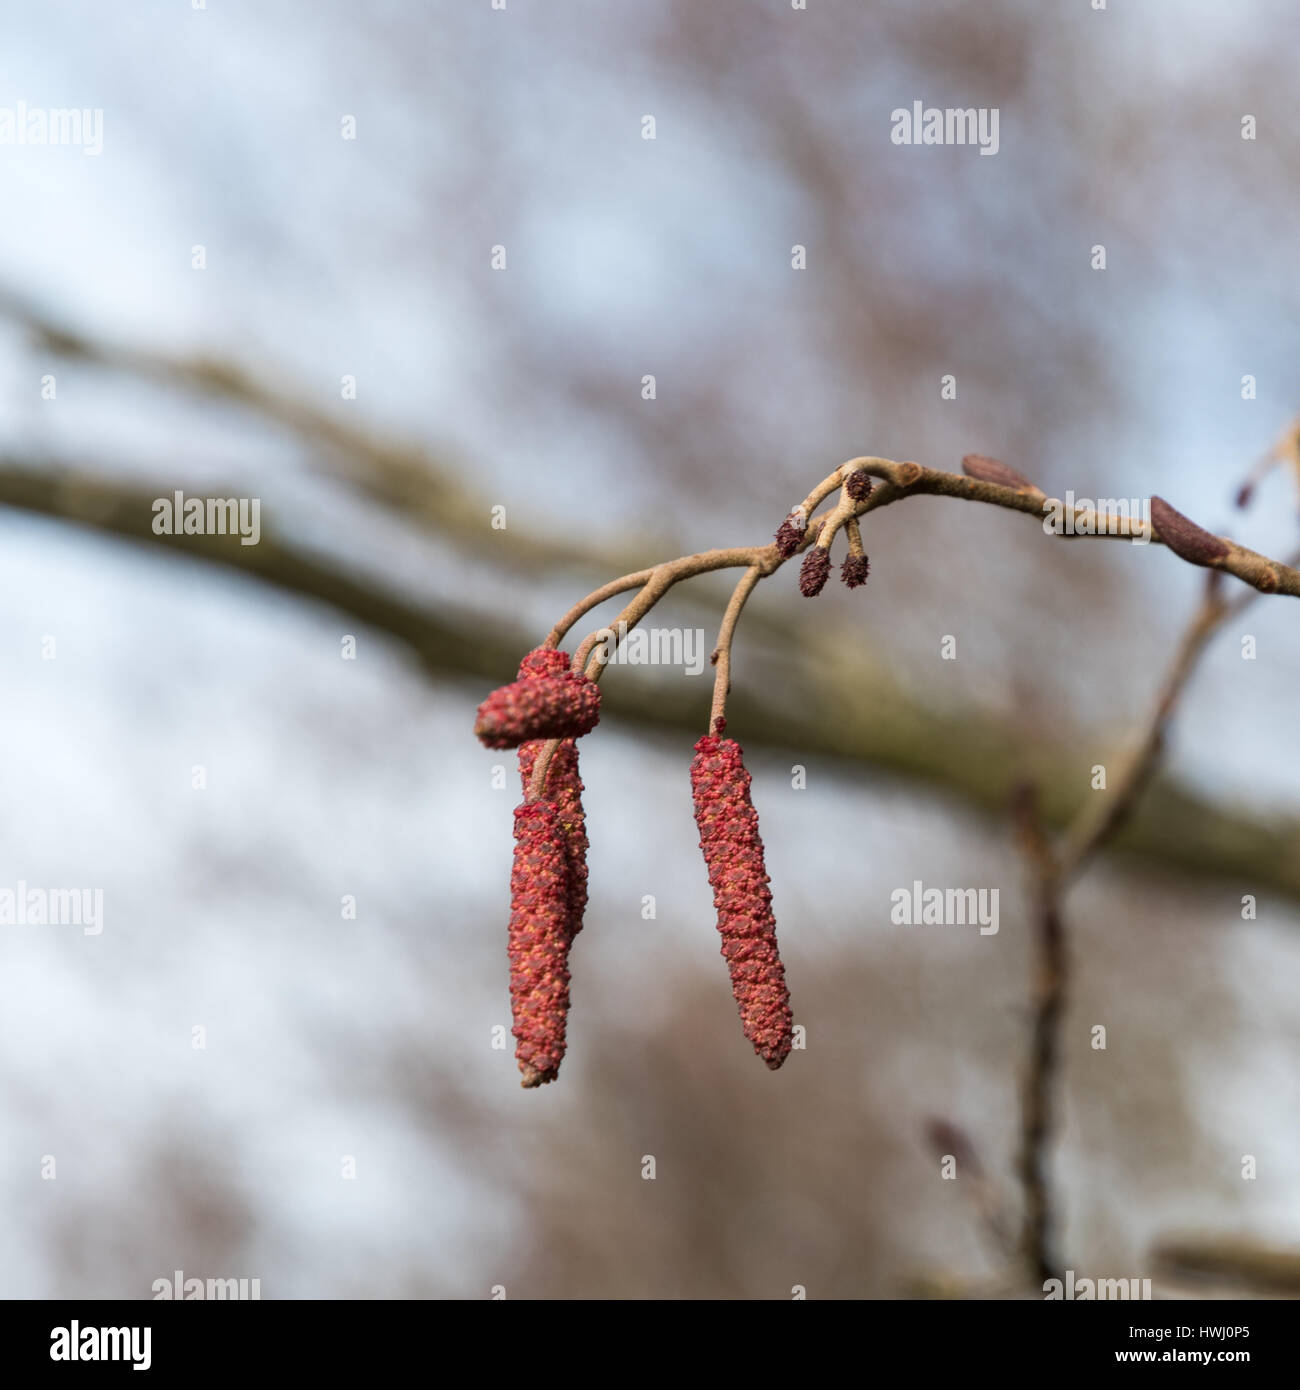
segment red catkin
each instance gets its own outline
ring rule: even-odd
[[[599,720],[600,688],[583,673],[572,671],[565,653],[541,647],[528,654],[521,663],[519,680],[497,689],[478,707],[474,732],[488,749],[512,749],[529,740],[584,736]]]
[[[807,597],[818,596],[824,587],[830,572],[831,566],[829,551],[821,546],[816,546],[806,554],[801,567],[799,582],[800,592]]]
[[[792,1014],[780,956],[757,816],[750,797],[750,777],[744,767],[742,750],[734,740],[707,734],[696,743],[691,775],[696,819],[714,898],[722,954],[727,961],[745,1036],[770,1068],[779,1068],[792,1048]]]
[[[568,871],[569,935],[571,940],[581,930],[586,906],[588,873],[586,861],[588,839],[581,797],[584,787],[579,774],[578,749],[575,739],[565,739],[557,747],[548,766],[545,787],[545,799],[556,807],[563,837]],[[530,741],[519,748],[519,768],[524,789],[527,794],[537,756],[544,745],[542,741]]]
[[[540,801],[519,806],[515,813],[515,849],[511,880],[511,912],[508,941],[512,1011],[517,1060],[524,1087],[535,1087],[555,1079],[565,1052],[565,1034],[569,1001],[569,871],[560,814],[554,803]]]

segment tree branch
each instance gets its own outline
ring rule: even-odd
[[[1092,793],[1081,789],[1076,764],[1094,759],[1077,751],[1097,742],[1083,734],[1039,740],[994,717],[927,706],[867,662],[849,671],[829,670],[798,626],[771,619],[767,626],[781,658],[781,682],[738,687],[728,699],[729,716],[756,746],[798,749],[803,757],[825,757],[843,765],[866,764],[956,797],[990,815],[1003,816],[1014,785],[1024,777],[1036,783],[1045,825],[1067,825]],[[48,464],[40,469],[0,457],[0,504],[243,574],[296,597],[322,603],[405,644],[432,674],[497,683],[513,674],[520,654],[536,642],[515,629],[451,615],[403,595],[380,579],[346,571],[279,534],[264,515],[260,544],[242,547],[234,537],[158,536],[151,532],[152,501],[171,492],[168,484],[126,484],[100,475]],[[1300,818],[1210,801],[1167,778],[1157,778],[1111,848],[1188,874],[1247,882],[1300,904]],[[699,735],[700,699],[691,684],[662,685],[637,678],[630,667],[603,695],[605,712],[653,728]]]

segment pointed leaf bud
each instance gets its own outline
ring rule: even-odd
[[[1157,495],[1151,498],[1151,516],[1156,533],[1174,553],[1193,564],[1208,566],[1224,558],[1230,553],[1228,545],[1218,537],[1200,527]]]
[[[1037,486],[1015,469],[995,458],[974,454],[968,454],[962,458],[963,471],[972,478],[1021,491],[1037,491]]]

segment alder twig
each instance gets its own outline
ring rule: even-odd
[[[856,507],[859,516],[914,495],[936,495],[976,501],[1043,518],[1045,509],[1055,507],[1070,526],[1059,533],[1063,539],[1129,539],[1164,545],[1190,562],[1229,573],[1262,592],[1300,597],[1300,571],[1201,529],[1164,504],[1171,516],[1191,527],[1197,538],[1204,538],[1205,558],[1193,558],[1194,550],[1183,543],[1179,534],[1162,533],[1158,524],[1100,514],[1093,508],[1067,505],[1034,487],[1019,489],[979,478],[947,473],[917,465],[864,456],[845,465],[869,472],[887,482]],[[1159,500],[1153,497],[1153,515]]]
[[[634,588],[647,584],[655,572],[653,568],[646,568],[611,581],[592,592],[572,607],[552,628],[543,645],[553,648],[558,647],[574,624],[588,612],[610,598]]]
[[[1020,1140],[1016,1162],[1024,1204],[1019,1252],[1030,1277],[1038,1284],[1059,1276],[1055,1245],[1056,1223],[1050,1177],[1055,1088],[1061,1050],[1061,1026],[1066,1006],[1068,963],[1057,866],[1052,848],[1038,814],[1036,790],[1030,783],[1020,789],[1015,809],[1022,847],[1029,865],[1034,957],[1031,994],[1032,1017],[1029,1052],[1022,1088]]]
[[[1137,805],[1157,769],[1171,718],[1211,637],[1230,619],[1240,615],[1259,595],[1251,591],[1228,603],[1222,596],[1221,574],[1210,572],[1201,603],[1185,631],[1134,748],[1104,799],[1086,802],[1066,830],[1058,846],[1052,846],[1038,817],[1033,787],[1025,788],[1015,809],[1023,848],[1031,870],[1031,919],[1034,925],[1035,954],[1031,1040],[1022,1098],[1021,1133],[1017,1167],[1025,1203],[1021,1251],[1027,1268],[1041,1281],[1060,1276],[1054,1250],[1055,1219],[1050,1178],[1053,1107],[1061,1049],[1060,1034],[1067,1002],[1069,964],[1063,910],[1063,896],[1093,855],[1110,840]]]
[[[716,668],[712,703],[708,728],[710,733],[717,734],[725,717],[726,700],[730,690],[731,656],[735,630],[744,606],[762,574],[760,567],[756,565],[749,568],[738,583],[725,610],[712,660]]]
[[[1079,735],[1036,738],[980,712],[927,705],[878,667],[864,666],[855,673],[856,699],[845,703],[839,679],[802,657],[810,641],[799,625],[752,612],[750,621],[765,616],[765,641],[782,649],[789,690],[780,696],[758,689],[735,691],[728,702],[733,718],[742,719],[752,741],[882,769],[956,796],[988,815],[1004,815],[1016,763],[1029,766],[1040,789],[1043,819],[1053,827],[1066,825],[1087,796],[1060,770],[1069,766]],[[412,598],[390,580],[305,546],[276,527],[272,508],[264,510],[261,543],[245,547],[227,537],[158,535],[151,530],[153,500],[170,495],[175,483],[156,479],[132,481],[52,456],[35,462],[0,456],[0,505],[143,546],[151,552],[196,561],[258,582],[302,601],[325,605],[407,646],[431,676],[497,680],[529,645],[526,634]],[[1120,843],[1125,851],[1188,873],[1252,881],[1300,903],[1300,819],[1275,809],[1253,814],[1239,806],[1216,802],[1169,778],[1154,781]],[[621,680],[603,699],[608,712],[646,726],[691,731],[700,727],[692,693]],[[774,545],[732,551],[738,566],[760,557],[766,574],[780,564]],[[813,518],[801,546],[814,542],[822,519]],[[809,712],[834,709],[834,721],[811,717]],[[208,493],[234,495],[238,488],[209,486]]]

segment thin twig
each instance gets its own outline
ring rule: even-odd
[[[1017,489],[979,479],[929,469],[915,463],[901,463],[865,456],[843,466],[865,470],[886,481],[887,486],[875,488],[868,498],[856,506],[858,516],[914,495],[937,495],[982,502],[1042,518],[1049,509],[1058,509],[1062,519],[1070,524],[1057,533],[1066,539],[1096,537],[1162,544],[1166,543],[1150,523],[1130,518],[1105,516],[1092,508],[1069,506],[1057,499],[1046,498],[1039,489]],[[1207,534],[1223,552],[1205,566],[1229,573],[1265,593],[1279,593],[1300,598],[1300,569],[1272,560],[1227,539]]]
[[[654,572],[654,568],[646,568],[611,581],[592,592],[569,610],[554,626],[543,644],[551,648],[557,647],[574,624],[588,612],[610,598],[648,583]]]
[[[735,629],[746,601],[762,575],[760,567],[756,565],[748,569],[737,584],[724,613],[716,646],[712,658],[716,668],[712,704],[709,723],[709,733],[718,733],[720,722],[725,718],[726,699],[730,689],[731,656]]]
[[[1239,615],[1258,595],[1249,592],[1230,604],[1221,597],[1212,576],[1202,603],[1182,637],[1153,706],[1136,743],[1107,793],[1086,803],[1064,834],[1057,856],[1059,880],[1064,889],[1105,842],[1109,840],[1129,816],[1156,769],[1175,708],[1211,638],[1229,618]]]
[[[1054,1097],[1061,1056],[1060,1033],[1068,998],[1069,963],[1062,901],[1069,886],[1096,852],[1110,840],[1139,801],[1157,769],[1171,718],[1211,637],[1230,619],[1241,614],[1259,594],[1248,592],[1228,603],[1221,595],[1220,574],[1210,572],[1203,600],[1184,634],[1135,747],[1105,799],[1085,804],[1067,829],[1058,847],[1052,846],[1039,820],[1033,788],[1023,790],[1016,807],[1022,844],[1031,872],[1031,895],[1036,947],[1030,1050],[1022,1096],[1021,1133],[1017,1167],[1025,1203],[1020,1252],[1027,1268],[1039,1282],[1058,1276],[1050,1169]]]
[[[1038,1284],[1057,1276],[1058,1262],[1055,1250],[1055,1219],[1050,1173],[1055,1087],[1061,1049],[1060,1031],[1066,1005],[1069,966],[1055,857],[1038,813],[1036,789],[1029,784],[1020,788],[1015,807],[1022,848],[1029,867],[1035,954],[1031,995],[1032,1017],[1029,1053],[1022,1089],[1019,1148],[1016,1162],[1024,1203],[1019,1252],[1030,1277]]]

